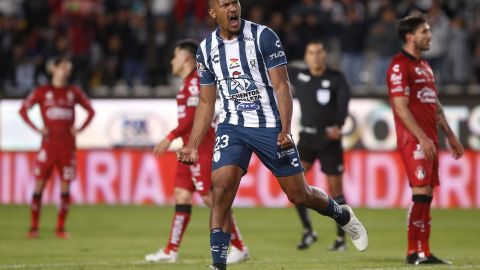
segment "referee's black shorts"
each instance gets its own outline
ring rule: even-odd
[[[314,163],[315,159],[319,159],[321,166],[321,171],[328,175],[339,175],[343,173],[344,169],[343,150],[341,140],[330,140],[317,135],[301,132],[299,137],[299,141],[297,146],[301,160],[310,163]]]

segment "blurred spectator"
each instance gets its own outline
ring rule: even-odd
[[[341,67],[350,85],[352,85],[352,92],[355,92],[355,87],[360,85],[363,83],[360,77],[364,67],[364,51],[366,35],[367,34],[366,27],[367,26],[365,20],[356,8],[352,7],[348,7],[346,11],[346,15],[342,25],[342,28],[340,36],[341,48]]]
[[[444,76],[444,83],[465,85],[470,79],[470,56],[468,46],[468,36],[465,30],[463,18],[457,16],[452,19],[450,23],[450,29],[448,37],[448,48],[444,64],[445,71]]]
[[[391,58],[399,51],[401,43],[397,31],[395,11],[392,7],[385,7],[381,12],[380,21],[374,23],[370,31],[369,42],[370,46],[376,54],[376,58],[373,65],[373,82],[376,86],[385,85],[385,75]]]
[[[445,13],[442,9],[440,2],[437,0],[435,0],[428,11],[427,16],[433,35],[431,42],[430,50],[424,52],[423,54],[425,58],[431,66],[436,77],[436,82],[443,82],[444,72],[444,58],[446,55],[448,47],[449,35],[449,20]]]

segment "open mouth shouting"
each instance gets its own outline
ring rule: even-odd
[[[230,14],[228,18],[229,24],[229,28],[236,30],[240,27],[240,18],[238,14],[234,13],[235,14]]]

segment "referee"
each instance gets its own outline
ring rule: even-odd
[[[311,41],[306,45],[304,57],[308,69],[291,71],[290,77],[295,88],[296,96],[300,102],[301,114],[301,129],[298,147],[302,165],[308,173],[316,159],[320,160],[322,172],[326,174],[330,193],[333,199],[340,205],[346,204],[342,188],[342,174],[344,170],[343,153],[341,141],[341,129],[347,116],[350,93],[349,87],[344,76],[341,72],[331,69],[326,64],[326,54],[323,43],[319,41]],[[304,228],[301,241],[298,245],[298,249],[306,249],[317,240],[317,233],[313,230],[307,210],[304,206],[296,206]],[[337,236],[333,244],[328,248],[332,251],[344,251],[347,247],[345,240],[345,233],[337,224]]]

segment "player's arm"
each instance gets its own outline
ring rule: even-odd
[[[337,109],[335,123],[337,123],[333,126],[327,127],[326,133],[329,138],[333,140],[339,140],[341,137],[341,128],[344,124],[347,116],[348,116],[348,108],[350,97],[350,89],[348,84],[343,74],[340,73],[338,79],[338,87],[336,92],[337,94]]]
[[[271,81],[276,93],[278,108],[282,125],[281,131],[278,137],[278,141],[279,145],[283,148],[289,148],[293,146],[293,142],[291,138],[291,123],[293,107],[292,95],[291,93],[289,80],[287,70],[285,65],[282,65],[268,70]]]
[[[437,123],[444,134],[447,138],[450,147],[453,154],[454,159],[458,159],[464,154],[464,150],[462,145],[452,130],[446,119],[443,108],[438,98],[437,99],[437,109],[436,111]]]
[[[393,104],[393,108],[405,127],[416,137],[420,144],[428,160],[433,160],[436,155],[436,148],[433,142],[424,132],[420,126],[419,126],[409,108],[408,107],[409,98],[404,96],[394,96],[392,99]]]
[[[82,131],[89,125],[93,118],[95,114],[95,112],[88,97],[84,94],[84,92],[77,88],[75,88],[76,97],[77,102],[81,107],[85,109],[87,113],[87,117],[86,119],[79,129],[74,128],[72,132],[75,134]]]
[[[19,114],[28,126],[29,126],[35,131],[45,136],[48,132],[49,131],[45,128],[40,128],[35,125],[31,120],[28,114],[28,110],[32,108],[35,104],[39,102],[40,96],[39,98],[38,90],[35,90],[23,101],[19,111]]]
[[[291,87],[286,66],[287,62],[283,47],[277,35],[270,28],[265,28],[260,35],[259,43],[261,52],[267,69],[268,69],[269,76],[276,94],[278,107],[281,121],[282,129],[278,136],[277,143],[283,148],[289,148],[293,146],[293,140],[291,136],[291,122],[293,105]]]
[[[199,103],[196,110],[194,120],[192,131],[187,146],[183,148],[177,152],[177,159],[183,163],[188,164],[192,164],[196,162],[198,158],[197,150],[203,138],[208,130],[211,126],[212,121],[214,114],[216,98],[216,84],[211,84],[209,85],[201,85],[200,90],[200,98]]]

